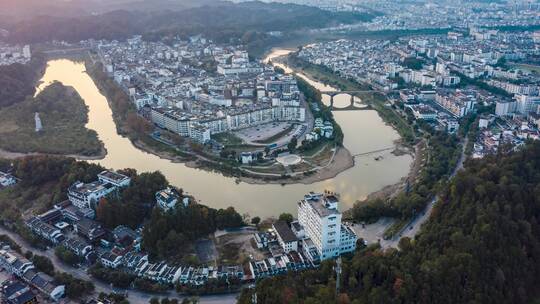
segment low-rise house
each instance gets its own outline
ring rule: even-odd
[[[285,253],[289,253],[289,252],[298,250],[298,240],[297,238],[286,222],[282,221],[278,221],[273,224],[274,231],[276,231],[277,239],[280,245],[283,249]]]
[[[43,238],[53,243],[54,244],[58,244],[63,241],[65,237],[59,229],[47,223],[42,221],[37,217],[33,217],[26,221],[26,226],[33,232]]]
[[[75,206],[69,201],[67,201],[67,204],[63,203],[59,207],[64,218],[72,222],[77,222],[86,217],[87,218],[93,218],[95,214],[95,213],[92,209],[88,208],[79,208]]]
[[[288,271],[297,271],[313,267],[314,264],[311,263],[308,258],[305,257],[300,253],[293,251],[289,253],[275,256],[261,260],[253,261],[249,261],[249,270],[253,279],[257,279],[280,274],[286,273]]]
[[[9,246],[5,246],[0,251],[0,267],[1,267],[8,272],[20,278],[47,296],[54,301],[57,301],[64,296],[65,286],[56,284],[51,277],[41,272],[37,272],[32,262],[10,249]]]
[[[260,249],[267,248],[269,243],[274,242],[276,241],[276,237],[275,234],[268,232],[257,232],[254,234],[254,238],[258,249]]]
[[[5,248],[0,250],[0,266],[8,272],[20,277],[24,275],[28,271],[35,268],[32,262],[7,247],[3,247]]]
[[[253,162],[253,154],[250,152],[242,152],[240,157],[242,165],[243,164],[249,164]]]
[[[93,249],[93,247],[85,241],[79,238],[68,238],[61,243],[64,247],[71,251],[78,256],[82,258],[85,258]]]
[[[194,268],[190,266],[182,269],[180,276],[179,281],[181,284],[185,284],[189,281],[194,270]]]
[[[108,183],[113,185],[119,188],[126,187],[130,185],[131,180],[132,179],[127,176],[113,171],[106,170],[98,174],[98,180],[102,182],[103,183]]]
[[[17,183],[17,178],[15,178],[12,174],[0,171],[0,186],[2,187],[6,187],[14,185]]]
[[[2,297],[3,303],[12,304],[31,304],[38,303],[36,296],[30,289],[27,285],[17,280],[10,279],[3,282],[1,286]]]
[[[145,255],[141,253],[137,253],[132,251],[127,253],[124,257],[123,262],[125,267],[135,272],[145,266],[146,265],[143,265],[148,263],[148,255]]]
[[[136,232],[130,228],[122,225],[119,226],[118,226],[113,230],[113,234],[116,244],[122,247],[126,248],[131,246],[136,241],[140,238],[140,235]]]
[[[105,252],[101,254],[100,259],[101,264],[106,267],[115,269],[122,265],[123,257],[112,252]]]
[[[58,209],[55,208],[51,209],[42,214],[38,215],[37,218],[43,222],[51,224],[53,224],[62,219],[63,217],[62,212]]]
[[[105,235],[105,231],[98,222],[95,221],[87,218],[83,218],[74,225],[75,229],[75,232],[91,241],[98,240],[96,239],[100,238]]]
[[[165,211],[167,211],[176,208],[176,206],[181,197],[181,195],[178,190],[172,187],[166,187],[168,188],[158,191],[155,195],[158,207]]]
[[[30,280],[30,284],[46,295],[53,300],[57,301],[64,296],[65,292],[65,285],[59,285],[54,282],[53,278],[48,275],[44,273],[39,272]]]
[[[220,278],[235,278],[242,279],[244,275],[244,273],[243,268],[239,265],[220,265],[217,272],[217,277]]]

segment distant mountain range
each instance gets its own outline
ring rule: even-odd
[[[0,4],[0,10],[11,14],[9,22],[0,23],[0,27],[7,29],[10,33],[9,40],[13,42],[32,43],[54,40],[77,41],[90,38],[105,39],[121,39],[137,34],[144,34],[150,37],[161,37],[165,35],[185,35],[202,34],[213,39],[225,41],[242,38],[248,32],[264,33],[268,31],[293,31],[305,28],[317,28],[344,23],[353,23],[371,20],[375,15],[367,13],[335,13],[312,7],[290,4],[251,2],[235,3],[211,0],[195,1],[191,0],[187,1],[163,0],[151,1],[147,0],[137,1],[118,0],[110,2],[99,0],[84,2],[80,0],[69,1],[53,0],[51,4],[44,5],[38,0],[23,0],[24,5],[14,4],[19,0],[9,0]],[[261,39],[256,35],[250,34],[244,38]],[[37,6],[30,14],[28,6],[33,4]],[[143,9],[151,4],[154,9]]]
[[[0,11],[3,15],[21,19],[42,15],[61,17],[71,17],[104,13],[117,10],[128,10],[132,11],[136,10],[145,11],[174,10],[180,10],[207,5],[212,5],[222,2],[217,0],[49,0],[45,1],[41,0],[2,0],[0,3]]]

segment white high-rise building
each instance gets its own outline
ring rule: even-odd
[[[38,112],[36,112],[35,115],[35,131],[38,132],[42,131],[43,128],[41,120]]]
[[[535,112],[537,109],[538,105],[540,105],[540,97],[538,96],[533,96],[520,94],[516,94],[515,96],[516,104],[516,109],[520,114],[527,115],[531,112]]]
[[[23,56],[28,59],[32,58],[31,57],[31,52],[30,47],[29,45],[25,45],[23,48]]]
[[[342,215],[338,209],[339,199],[335,194],[331,193],[318,194],[314,193],[310,193],[303,198],[298,204],[298,222],[302,226],[305,233],[305,237],[310,239],[316,248],[318,252],[320,259],[323,260],[336,257],[343,253],[350,252],[355,250],[357,237],[351,229],[341,223]]]

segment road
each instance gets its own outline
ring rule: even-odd
[[[28,242],[17,234],[0,226],[0,234],[4,234],[8,236],[26,251],[29,251],[36,255],[41,255],[49,258],[57,271],[65,272],[70,274],[79,279],[90,281],[95,285],[95,294],[104,293],[121,292],[119,293],[127,292],[130,303],[137,304],[147,304],[152,297],[168,297],[171,299],[175,298],[181,301],[184,297],[179,296],[174,292],[171,291],[157,295],[136,290],[130,289],[125,289],[113,288],[108,284],[97,280],[93,278],[83,270],[69,266],[60,261],[54,253],[54,249],[43,250],[32,247]],[[205,296],[200,297],[198,303],[203,304],[232,304],[236,303],[237,293],[229,294]]]
[[[397,248],[399,243],[400,239],[404,237],[408,237],[412,239],[416,236],[419,231],[421,227],[429,218],[432,213],[434,207],[438,200],[438,195],[435,195],[430,201],[427,206],[425,210],[414,218],[398,233],[391,239],[387,240],[381,239],[380,244],[383,249],[390,248]],[[465,159],[466,159],[465,150],[468,143],[468,139],[467,136],[464,140],[460,157],[456,165],[449,178],[449,180],[453,178],[463,167]]]

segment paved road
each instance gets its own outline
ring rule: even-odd
[[[34,254],[45,256],[49,258],[57,271],[65,272],[71,274],[76,278],[93,282],[95,286],[95,293],[98,294],[101,292],[107,293],[116,292],[128,292],[128,298],[131,304],[147,304],[152,297],[164,297],[175,298],[181,301],[184,297],[177,296],[176,293],[171,291],[158,295],[130,289],[128,290],[115,288],[113,289],[110,285],[94,279],[83,270],[71,267],[61,262],[55,254],[53,249],[43,250],[32,247],[29,243],[17,234],[0,226],[0,234],[6,234],[26,251],[30,251]],[[232,304],[236,303],[236,296],[239,294],[224,294],[226,295],[204,296],[199,298],[199,304],[215,304],[219,303],[228,304]]]
[[[438,195],[437,195],[431,199],[428,205],[424,211],[418,215],[410,222],[398,233],[392,239],[388,240],[381,239],[380,245],[384,249],[392,247],[393,248],[397,248],[398,245],[401,238],[406,237],[413,239],[419,231],[421,227],[429,218],[438,199]],[[468,143],[468,138],[466,137],[464,141],[462,146],[462,150],[460,158],[449,178],[450,180],[463,168],[464,162],[466,158],[465,154],[465,150]]]

